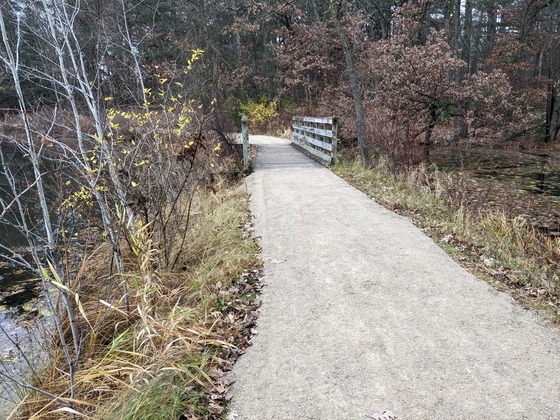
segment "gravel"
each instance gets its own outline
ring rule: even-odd
[[[262,298],[262,310],[253,344],[237,363],[231,417],[238,419],[371,419],[385,410],[400,419],[560,419],[560,337],[535,314],[519,307],[506,295],[496,291],[464,270],[409,221],[383,208],[325,168],[307,158],[283,140],[262,136],[253,136],[250,141],[260,146],[255,171],[247,180],[257,236],[261,238],[266,285]]]

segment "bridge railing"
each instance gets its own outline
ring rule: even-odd
[[[294,116],[292,120],[292,144],[324,165],[330,165],[336,161],[337,149],[337,136],[338,126],[336,118],[328,117],[316,117]]]

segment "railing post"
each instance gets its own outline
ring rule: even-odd
[[[337,155],[338,127],[338,122],[337,118],[333,117],[332,122],[332,164],[335,164],[337,159]]]
[[[249,140],[248,117],[244,114],[241,119],[242,134],[243,146],[243,168],[244,172],[248,172],[250,167],[250,159]]]

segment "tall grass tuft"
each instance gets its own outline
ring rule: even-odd
[[[180,250],[174,270],[158,267],[158,252],[139,229],[137,247],[124,256],[128,270],[125,279],[129,292],[128,311],[118,286],[121,276],[107,279],[106,264],[111,254],[110,246],[102,245],[90,254],[80,269],[80,291],[84,292],[81,304],[84,314],[81,320],[88,335],[75,377],[74,398],[67,398],[67,381],[58,366],[62,361],[62,347],[54,345],[50,363],[35,379],[42,389],[62,396],[60,401],[38,393],[30,393],[22,403],[16,418],[50,419],[78,413],[84,418],[153,419],[187,416],[208,417],[208,405],[202,401],[218,376],[214,369],[224,362],[219,355],[236,347],[232,339],[237,327],[233,324],[230,331],[226,330],[219,294],[227,293],[231,286],[247,269],[258,265],[257,246],[242,228],[249,223],[247,195],[239,189],[220,184],[215,193],[209,191],[196,194],[190,207],[191,215],[190,226],[180,244],[166,244],[173,254],[175,245]]]

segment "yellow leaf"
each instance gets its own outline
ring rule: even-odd
[[[91,328],[91,325],[87,317],[84,309],[79,298],[79,294],[77,293],[75,293],[75,301],[81,314]]]
[[[125,312],[111,304],[103,300],[99,300],[99,302],[108,307],[128,317],[130,315]]]
[[[53,275],[55,279],[64,289],[66,287],[62,285],[62,281],[50,260],[47,260],[50,270]],[[68,290],[67,287],[66,289]]]
[[[138,186],[138,183],[137,183],[133,181],[131,181],[132,188],[133,186],[134,188]]]

